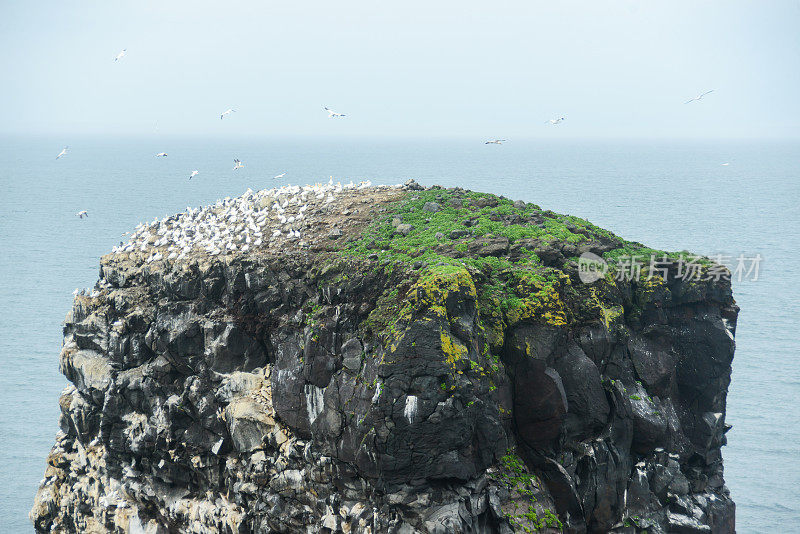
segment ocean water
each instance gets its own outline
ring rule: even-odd
[[[583,217],[622,236],[661,249],[762,258],[758,279],[734,282],[735,296],[740,308],[733,378],[728,399],[729,445],[723,449],[727,483],[736,502],[738,532],[800,532],[800,427],[796,408],[800,395],[800,287],[797,248],[800,244],[800,144],[772,142],[513,141],[501,146],[482,144],[482,140],[270,139],[108,138],[54,139],[4,139],[0,144],[0,532],[31,532],[27,516],[45,469],[45,459],[58,428],[58,395],[67,382],[57,371],[62,322],[71,305],[73,288],[92,286],[98,275],[98,259],[138,223],[254,189],[287,183],[302,184],[334,178],[343,181],[368,179],[376,183],[397,183],[413,177],[425,185],[461,186],[534,202],[546,208]],[[53,159],[67,141],[71,147],[64,159]],[[246,167],[233,172],[233,158],[240,158]],[[86,209],[89,218],[80,220],[74,213]],[[187,176],[196,169],[201,173],[190,181]],[[271,178],[286,171],[282,181]],[[168,158],[153,157],[164,150]]]

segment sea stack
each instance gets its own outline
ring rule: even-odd
[[[724,483],[721,448],[726,442],[726,404],[738,311],[725,267],[687,253],[665,253],[625,240],[582,219],[491,194],[408,183],[399,187],[329,184],[259,191],[139,226],[127,242],[101,259],[99,280],[90,295],[77,294],[65,321],[60,370],[71,383],[62,393],[60,428],[30,515],[37,532],[234,533],[510,533],[515,532],[734,533],[735,506]]]

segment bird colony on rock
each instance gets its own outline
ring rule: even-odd
[[[115,254],[150,254],[144,260],[148,262],[163,260],[181,260],[191,253],[203,253],[213,256],[230,253],[245,252],[269,244],[271,240],[299,241],[306,224],[306,214],[309,209],[323,207],[333,202],[337,195],[347,190],[359,190],[371,187],[371,182],[336,184],[331,179],[328,183],[302,186],[286,186],[254,192],[249,189],[241,197],[220,199],[213,205],[200,208],[188,208],[183,212],[148,224],[140,223],[132,234],[129,241],[113,248]],[[380,188],[399,187],[395,186],[375,186]]]

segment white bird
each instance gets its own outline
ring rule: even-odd
[[[76,215],[77,216],[82,219],[82,218],[87,217],[88,219],[88,212],[85,210],[84,210],[77,212]]]
[[[66,154],[68,150],[68,146],[65,146],[62,150],[56,157],[56,159],[59,159]]]
[[[228,108],[230,109],[225,110],[220,116],[221,121],[225,116],[229,115],[234,112],[236,112],[236,110],[232,109]]]
[[[347,116],[344,114],[342,114],[334,111],[326,107],[324,107],[325,111],[329,112],[328,113],[328,118],[337,118]]]
[[[560,117],[556,119],[551,119],[545,122],[554,125],[560,124],[564,119],[565,121],[565,117]]]
[[[725,163],[720,164],[723,166],[728,166],[731,164],[727,162]]]
[[[495,140],[490,140],[485,142],[485,144],[497,144],[499,145],[508,140],[505,139],[493,139]]]
[[[165,152],[161,152],[161,153],[156,154],[156,157],[166,157],[169,155]]]
[[[115,56],[114,60],[115,62],[120,60],[121,59],[126,55],[126,50],[128,49],[123,49]]]
[[[278,175],[273,178],[275,179],[279,179],[283,178],[286,174],[286,172],[283,173]]]
[[[239,159],[234,159],[235,165],[233,169],[234,171],[243,167],[243,165]]]
[[[195,176],[199,174],[199,171],[195,170],[193,170],[189,178],[190,180]]]
[[[712,93],[714,90],[709,90],[683,103],[687,104],[694,101],[698,101],[702,99],[705,95]]]

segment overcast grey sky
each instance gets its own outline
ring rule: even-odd
[[[776,0],[658,1],[404,0],[400,2],[351,1],[249,2],[238,1],[32,2],[0,0],[0,96],[3,106],[0,134],[127,135],[171,134],[218,135],[322,135],[618,138],[622,137],[691,138],[749,137],[800,138],[800,2]],[[327,120],[323,105],[349,115],[341,120]],[[715,91],[701,101],[684,105],[684,101],[711,88]],[[556,128],[543,123],[557,115],[568,119]],[[239,111],[221,122],[218,114],[231,107]],[[116,64],[112,58],[125,47],[128,55]]]

